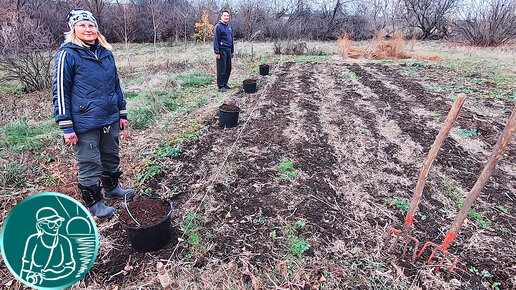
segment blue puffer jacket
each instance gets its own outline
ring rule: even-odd
[[[56,69],[53,87],[53,98],[55,118],[60,128],[67,132],[85,133],[93,129],[109,125],[127,117],[126,104],[120,87],[120,83],[112,52],[103,48],[99,45],[95,53],[89,49],[72,43],[64,43],[56,56]]]

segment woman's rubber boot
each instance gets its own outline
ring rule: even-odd
[[[123,190],[118,184],[119,178],[123,171],[119,171],[114,173],[105,172],[101,175],[101,179],[104,190],[104,194],[105,198],[109,200],[116,199],[122,199],[126,197],[129,198],[134,195],[134,190],[130,189]]]
[[[81,192],[81,195],[83,199],[91,214],[98,217],[108,217],[112,215],[116,212],[116,209],[106,206],[102,201],[101,188],[99,185],[85,186],[79,184],[78,186]]]

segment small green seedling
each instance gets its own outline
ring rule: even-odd
[[[201,246],[200,240],[198,232],[201,226],[197,223],[198,217],[196,214],[190,214],[188,215],[187,215],[184,222],[184,226],[183,230],[186,236],[187,236],[187,240],[189,244],[197,248]]]
[[[294,166],[292,161],[282,161],[278,167],[278,171],[280,172],[282,180],[283,179],[292,179],[296,177],[297,175],[296,170],[295,172]]]
[[[477,212],[473,209],[471,209],[468,214],[480,227],[487,230],[491,229],[491,223],[489,220],[485,220],[483,216],[479,213]]]
[[[393,205],[398,209],[404,211],[408,211],[409,207],[409,202],[407,201],[402,200],[399,198],[395,196],[391,199],[386,200],[386,203],[389,205]]]
[[[459,129],[457,132],[457,133],[462,139],[466,139],[471,137],[478,136],[479,134],[477,131],[477,129]]]
[[[262,224],[266,223],[266,219],[263,215],[262,209],[260,209],[258,213],[258,217],[257,219],[253,219],[253,223],[256,224]]]
[[[157,158],[158,157],[178,157],[180,156],[182,152],[182,148],[180,147],[176,147],[166,146],[162,148],[156,153]]]
[[[144,168],[141,172],[137,177],[137,184],[142,185],[149,182],[162,173],[162,170],[160,166],[151,161],[150,161],[145,164]]]

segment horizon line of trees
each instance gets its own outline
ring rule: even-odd
[[[100,31],[106,36],[109,42],[177,42],[196,39],[195,25],[207,11],[210,23],[215,24],[219,18],[219,11],[223,8],[231,10],[231,23],[236,39],[253,40],[288,40],[297,39],[320,40],[334,40],[345,33],[354,40],[371,39],[378,30],[386,30],[388,35],[401,30],[407,38],[430,39],[448,38],[481,46],[495,46],[512,42],[516,39],[516,0],[340,0],[318,1],[294,0],[240,0],[236,2],[219,2],[215,0],[127,0],[123,2],[119,0],[0,0],[0,53],[5,54],[22,47],[33,49],[60,44],[64,40],[63,33],[68,30],[65,16],[73,8],[81,7],[90,10],[97,19]]]
[[[231,16],[230,21],[235,38],[248,41],[335,40],[344,35],[354,40],[372,39],[379,30],[385,31],[387,36],[391,36],[396,32],[402,32],[406,38],[429,39],[446,39],[478,46],[495,46],[514,43],[516,39],[516,0],[307,0],[101,0],[0,0],[0,81],[19,79],[30,91],[49,87],[51,80],[49,73],[53,64],[52,54],[64,40],[64,34],[68,29],[66,17],[72,8],[86,8],[96,16],[100,31],[112,43],[154,43],[154,52],[157,57],[156,42],[180,43],[197,40],[206,41],[211,37],[207,30],[217,23],[221,9],[229,9]]]

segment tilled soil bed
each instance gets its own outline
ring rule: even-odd
[[[106,249],[89,274],[88,279],[127,287],[141,285],[138,279],[146,279],[148,285],[156,285],[154,263],[159,260],[166,262],[178,287],[194,287],[211,289],[250,288],[273,289],[277,287],[296,289],[388,288],[459,289],[497,286],[503,289],[514,289],[516,285],[516,229],[515,225],[516,152],[514,139],[477,202],[449,251],[460,259],[458,267],[452,274],[444,269],[437,273],[422,260],[401,259],[382,250],[384,235],[390,227],[401,228],[420,168],[453,102],[446,95],[429,91],[424,76],[445,79],[446,75],[423,69],[418,76],[409,76],[398,67],[371,63],[334,62],[330,63],[285,63],[271,67],[271,78],[259,78],[260,92],[252,96],[240,93],[241,121],[237,129],[218,128],[216,116],[208,125],[210,129],[197,140],[187,145],[175,165],[155,182],[154,191],[167,195],[172,187],[181,193],[174,195],[175,212],[173,222],[179,239],[153,255],[137,253],[124,243],[117,224],[100,231],[117,246]],[[411,233],[422,242],[441,242],[463,200],[475,182],[497,139],[513,106],[513,102],[469,98],[435,162],[425,187],[423,199]],[[121,274],[130,260],[134,275]],[[465,137],[461,131],[475,129],[478,135]]]

